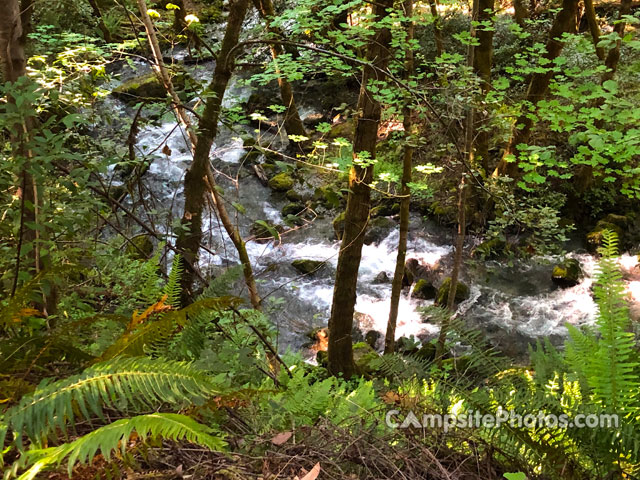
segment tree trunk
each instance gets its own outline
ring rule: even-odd
[[[605,64],[608,70],[602,77],[602,82],[612,79],[616,72],[620,56],[621,39],[622,39],[627,24],[622,20],[624,16],[632,14],[631,13],[632,0],[622,0],[621,2],[618,21],[615,25],[613,30],[619,37],[614,47],[609,51],[605,60]]]
[[[284,125],[287,135],[297,135],[302,136],[306,135],[303,123],[300,117],[294,97],[291,85],[287,79],[281,73],[278,66],[278,57],[284,53],[282,45],[276,44],[270,44],[270,49],[276,72],[278,75],[278,83],[283,104],[287,109],[285,113]],[[254,0],[254,3],[262,18],[265,20],[267,31],[279,38],[283,37],[282,33],[280,29],[271,25],[271,19],[275,16],[275,12],[272,0]]]
[[[518,161],[509,161],[513,155],[517,155],[517,146],[528,142],[533,124],[529,110],[524,110],[513,125],[511,135],[500,162],[493,174],[495,176],[502,176],[507,175],[515,179],[518,175]],[[559,56],[563,48],[562,37],[563,33],[574,33],[576,29],[576,14],[578,0],[563,0],[561,9],[558,13],[552,26],[543,58],[549,61],[546,65],[553,65],[553,61]],[[534,74],[530,81],[525,101],[535,110],[538,101],[546,95],[550,82],[554,75],[553,66],[543,72]]]
[[[594,7],[593,0],[584,0],[585,14],[593,42],[595,47],[596,54],[600,60],[605,60],[605,53],[603,48],[598,46],[600,39],[601,34],[599,26],[597,22],[596,12]]]
[[[409,185],[412,180],[412,162],[414,149],[410,142],[412,126],[412,109],[406,106],[403,110],[405,138],[403,161],[403,170],[401,184],[400,219],[398,248],[390,301],[390,309],[385,341],[384,354],[393,354],[395,347],[395,337],[399,303],[402,287],[402,281],[404,273],[409,225],[410,191]],[[413,21],[409,21],[406,27],[407,35],[407,46],[405,68],[405,80],[410,79],[414,72],[414,57],[412,48],[410,44],[414,37],[415,26]],[[410,19],[413,15],[413,0],[404,0],[404,15]]]
[[[364,237],[370,211],[370,184],[373,178],[373,166],[367,161],[359,164],[359,155],[366,152],[371,160],[375,158],[378,126],[381,114],[381,106],[368,89],[369,81],[384,78],[378,69],[385,70],[389,64],[391,35],[389,28],[378,28],[367,47],[367,59],[373,66],[364,66],[357,111],[358,114],[353,146],[354,162],[349,175],[349,191],[345,216],[345,226],[339,254],[329,327],[328,363],[330,372],[334,375],[342,374],[348,379],[354,372],[351,334],[356,296],[356,289]],[[393,0],[381,0],[373,5],[374,18],[378,22],[388,17],[388,12],[393,6]]]
[[[434,37],[436,45],[436,51],[438,56],[442,55],[444,51],[444,45],[442,33],[442,28],[441,19],[437,7],[437,0],[429,0],[429,5],[432,18],[433,19]]]
[[[523,0],[513,0],[514,12],[514,19],[520,27],[525,27],[525,21],[529,16],[529,11],[527,6]]]
[[[98,27],[102,33],[104,40],[108,43],[112,43],[113,39],[111,33],[104,22],[102,14],[98,4],[96,0],[88,0],[89,4],[91,7],[96,18],[98,23]]]
[[[479,23],[490,22],[490,29],[484,26],[476,31],[476,36],[478,40],[478,45],[474,48],[473,63],[474,72],[480,77],[483,96],[486,97],[491,88],[491,77],[493,53],[493,33],[494,0],[479,0],[477,17]],[[488,174],[489,168],[489,143],[491,135],[486,125],[487,121],[487,116],[483,108],[483,112],[475,113],[472,121],[475,126],[477,120],[482,124],[484,128],[480,128],[477,133],[474,147],[475,153],[474,158],[482,167],[484,175]]]

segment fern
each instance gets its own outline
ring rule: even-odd
[[[65,434],[67,424],[73,424],[76,416],[86,419],[103,418],[103,407],[123,411],[151,408],[167,403],[180,406],[193,403],[199,404],[218,390],[206,374],[194,368],[189,363],[142,358],[114,360],[93,366],[80,374],[52,383],[43,383],[30,395],[23,397],[18,404],[7,411],[0,427],[0,446],[3,442],[7,431],[12,431],[16,436],[16,444],[21,446],[23,433],[35,443],[39,443],[50,433],[59,428]]]
[[[184,265],[179,254],[176,254],[173,260],[172,268],[163,292],[167,297],[167,304],[175,308],[180,307],[181,286],[180,282],[184,269]]]
[[[20,476],[18,480],[32,480],[42,471],[54,465],[59,465],[67,458],[67,472],[71,478],[74,466],[78,463],[90,463],[99,451],[108,462],[113,452],[119,449],[124,453],[129,439],[134,432],[139,438],[164,438],[176,441],[183,440],[206,447],[214,451],[223,450],[226,444],[219,436],[212,435],[213,429],[199,423],[187,416],[169,413],[154,413],[120,420],[99,428],[73,441],[56,447],[26,452],[23,456],[12,468],[13,473],[26,465],[33,464],[30,468]]]

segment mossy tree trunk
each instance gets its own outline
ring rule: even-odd
[[[369,89],[369,82],[386,77],[380,70],[386,70],[390,56],[391,33],[388,28],[379,27],[369,41],[366,58],[371,65],[364,66],[357,110],[357,121],[353,145],[354,159],[349,175],[349,191],[345,216],[345,225],[338,260],[329,327],[328,366],[333,375],[343,374],[347,378],[353,375],[354,369],[351,333],[352,329],[358,274],[362,251],[370,210],[370,184],[373,178],[373,164],[369,161],[375,158],[378,127],[381,115],[381,106]],[[388,12],[393,6],[393,0],[381,0],[372,5],[375,21],[380,22],[388,16]],[[362,162],[358,159],[361,153],[366,153],[369,158]]]
[[[533,124],[530,110],[523,106],[523,111],[513,125],[511,135],[503,154],[502,158],[493,174],[495,176],[509,176],[515,179],[519,177],[518,161],[511,161],[513,156],[517,154],[517,146],[528,142]],[[555,17],[546,46],[546,50],[542,57],[547,60],[546,65],[553,65],[553,61],[560,55],[563,45],[562,36],[566,33],[574,33],[576,29],[576,15],[578,0],[563,0],[561,9]],[[525,100],[525,105],[531,105],[534,111],[539,100],[544,98],[554,74],[553,68],[548,68],[543,72],[535,73],[530,80]]]
[[[98,27],[103,35],[104,40],[108,43],[112,43],[113,39],[110,31],[106,25],[103,18],[101,10],[96,0],[88,0],[89,4],[91,7],[95,17],[96,17],[98,23]]]
[[[593,0],[584,0],[585,16],[586,16],[588,25],[597,56],[601,60],[605,60],[605,53],[603,48],[598,46],[600,39],[601,34],[600,29],[598,24],[595,10]]]
[[[433,23],[434,33],[434,38],[436,46],[436,52],[439,57],[444,53],[444,44],[442,32],[442,23],[438,9],[438,5],[437,0],[429,0],[429,5]]]
[[[412,118],[413,112],[410,107],[405,107],[403,111],[403,123],[405,134],[405,142],[403,156],[403,164],[401,186],[399,233],[398,248],[390,301],[390,310],[385,339],[384,354],[393,354],[395,347],[395,337],[400,297],[402,288],[402,281],[404,274],[409,226],[410,190],[409,186],[412,180],[413,147],[410,139],[413,126]],[[405,79],[410,79],[414,72],[414,55],[411,46],[407,46],[405,67]],[[411,43],[414,38],[415,25],[413,21],[408,21],[406,26],[407,38],[407,45]],[[404,5],[404,13],[407,18],[413,17],[413,0],[405,0]]]
[[[305,129],[297,108],[291,85],[284,74],[280,70],[278,66],[278,57],[284,53],[283,45],[271,43],[270,49],[276,72],[278,75],[278,83],[283,104],[287,109],[285,113],[284,126],[288,135],[295,135],[302,136],[306,135]],[[265,20],[267,31],[279,38],[284,38],[280,29],[271,25],[271,19],[275,16],[275,12],[272,0],[254,0],[254,3],[261,17]]]

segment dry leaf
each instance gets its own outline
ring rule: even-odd
[[[172,150],[165,144],[162,149],[162,153],[168,156],[170,156],[172,154]]]
[[[318,462],[305,476],[300,479],[301,480],[315,480],[318,476],[320,472],[320,463]]]
[[[271,439],[271,441],[274,445],[278,446],[283,444],[289,440],[292,436],[293,432],[287,431],[289,432],[283,432],[276,435]]]

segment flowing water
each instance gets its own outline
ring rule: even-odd
[[[485,330],[488,339],[513,356],[521,356],[530,340],[542,337],[560,339],[566,335],[566,323],[582,325],[594,322],[596,310],[591,293],[595,263],[590,254],[572,253],[582,264],[585,274],[580,284],[566,289],[555,288],[550,278],[555,258],[543,257],[510,263],[490,261],[466,267],[463,278],[471,287],[471,296],[459,306],[459,311],[470,325]],[[326,325],[330,311],[339,243],[333,239],[330,214],[267,244],[250,242],[247,246],[255,269],[261,295],[266,297],[271,316],[279,332],[279,348],[299,348],[307,341],[306,334],[315,327]],[[251,222],[261,219],[281,224],[280,210],[288,201],[265,186],[240,162],[245,151],[237,129],[234,133],[221,125],[211,157],[229,201],[239,201],[247,211],[237,219],[244,235],[248,236]],[[137,150],[154,159],[144,180],[156,198],[178,219],[182,213],[181,192],[184,172],[191,158],[183,133],[172,121],[143,129],[138,136]],[[361,330],[385,331],[389,308],[390,283],[374,283],[374,279],[381,271],[393,275],[398,232],[392,231],[381,242],[364,247],[358,285],[357,318]],[[451,258],[451,233],[415,216],[412,220],[407,257],[419,259],[423,264],[433,266],[439,261]],[[238,263],[235,250],[212,215],[205,223],[207,245],[216,254],[202,253],[201,264],[203,271],[211,271]],[[437,334],[437,326],[422,319],[419,308],[433,303],[412,298],[405,291],[400,302],[397,335],[429,338]],[[302,276],[290,265],[294,259],[312,259],[327,262],[321,270],[310,276]],[[250,90],[234,83],[225,97],[226,106],[248,97]],[[640,294],[640,282],[630,282],[630,292]],[[172,151],[168,156],[160,152],[164,144]],[[271,137],[276,147],[282,146],[280,137]],[[253,129],[245,126],[238,128],[245,133],[254,133]],[[633,267],[633,257],[627,257],[626,262]]]

